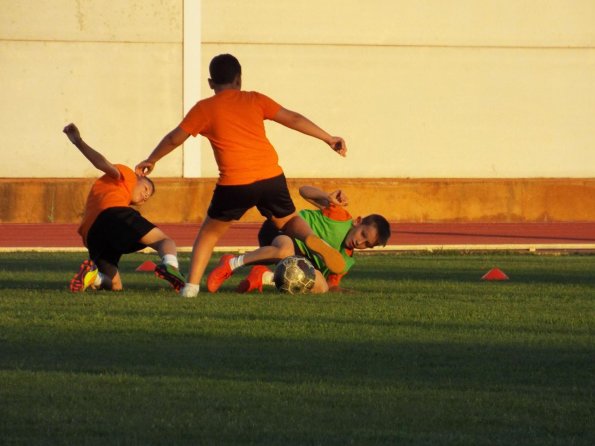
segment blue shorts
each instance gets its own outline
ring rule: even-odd
[[[289,193],[285,176],[282,174],[278,176],[245,185],[233,185],[229,186],[221,185],[216,186],[208,211],[208,216],[213,219],[225,221],[239,220],[251,207],[256,207],[263,216],[268,219],[272,217],[282,218],[292,214],[296,209]]]

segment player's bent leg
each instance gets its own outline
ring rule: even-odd
[[[166,281],[178,292],[185,286],[185,278],[179,271],[177,259],[177,250],[175,242],[171,239],[160,229],[155,227],[139,240],[139,242],[156,250],[163,261],[155,269],[155,276]],[[173,263],[167,260],[169,258],[173,259]]]
[[[315,282],[314,286],[311,291],[311,293],[317,294],[324,293],[328,292],[329,288],[326,280],[323,275],[320,271],[317,270],[315,271],[316,275]]]
[[[307,236],[305,242],[306,246],[312,251],[320,256],[330,271],[336,274],[342,273],[346,267],[346,262],[340,252],[333,248],[320,238],[314,234]]]
[[[171,239],[159,228],[155,227],[142,237],[139,242],[156,250],[158,254],[162,257],[167,254],[177,255],[177,250],[175,242]]]
[[[280,235],[274,238],[270,246],[264,246],[253,251],[244,254],[244,264],[267,263],[275,263],[286,257],[294,255],[295,251],[292,239],[285,235]]]
[[[277,228],[281,230],[287,235],[294,238],[304,241],[307,236],[313,233],[312,229],[310,227],[304,219],[294,212],[294,213],[282,218],[271,217],[271,221],[276,225]]]
[[[205,271],[213,251],[214,247],[220,238],[228,229],[232,222],[223,221],[214,219],[207,216],[195,240],[192,253],[189,274],[186,282],[195,286],[199,284]],[[184,297],[190,297],[190,296],[183,292]]]
[[[346,263],[340,252],[329,245],[323,240],[314,234],[312,230],[304,219],[295,213],[282,219],[272,219],[275,224],[282,224],[281,229],[288,235],[302,240],[310,250],[319,255],[330,271],[338,274],[343,272],[346,267]]]
[[[288,236],[284,235],[280,235],[275,238],[272,243],[272,246],[276,247],[278,251],[277,253],[278,257],[274,261],[279,261],[287,257],[295,255],[295,246],[293,240]]]

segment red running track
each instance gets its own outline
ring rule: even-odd
[[[392,235],[387,246],[397,249],[403,249],[421,247],[452,247],[456,246],[483,247],[522,247],[539,245],[540,249],[547,249],[549,245],[554,249],[566,244],[573,249],[595,249],[595,222],[571,222],[567,223],[391,223]],[[84,248],[77,231],[77,225],[53,223],[43,224],[11,224],[0,224],[0,248],[6,249],[13,248]],[[260,224],[248,223],[238,223],[233,225],[217,246],[224,247],[249,247],[257,245],[257,232]],[[178,247],[191,247],[200,225],[196,224],[161,224],[161,228],[174,239]]]

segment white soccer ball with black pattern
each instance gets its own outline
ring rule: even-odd
[[[316,276],[314,267],[308,259],[298,256],[290,256],[280,261],[276,266],[273,279],[276,287],[279,291],[291,294],[304,294],[310,292],[314,286]]]

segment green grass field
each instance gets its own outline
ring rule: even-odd
[[[595,292],[595,255],[466,254],[379,254],[360,256],[355,269],[343,282],[353,293],[293,297],[269,291],[261,295],[238,295],[231,290],[248,270],[240,271],[217,295],[203,293],[194,299],[181,299],[161,280],[133,270],[143,261],[155,257],[139,254],[126,257],[121,266],[126,289],[123,293],[91,292],[75,295],[66,292],[66,284],[77,269],[83,254],[61,253],[1,253],[0,262],[0,444],[129,445],[236,445],[251,444],[296,445],[591,445],[595,444],[595,347],[593,331]],[[496,265],[512,278],[506,282],[483,282],[479,277]],[[188,255],[180,257],[185,271]]]

